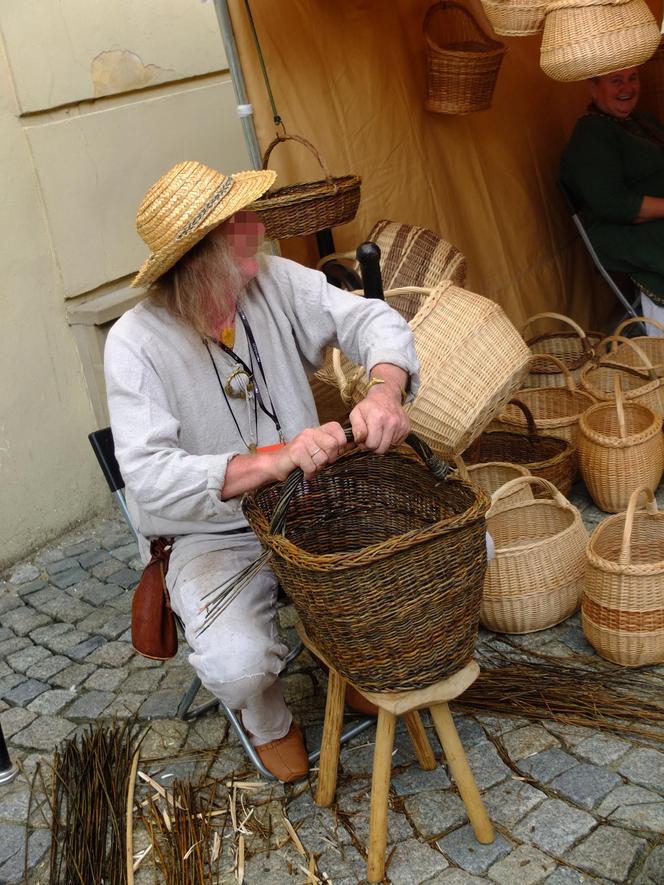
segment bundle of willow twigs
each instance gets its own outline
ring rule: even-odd
[[[52,836],[50,858],[50,885],[100,885],[107,883],[125,885],[129,882],[127,871],[127,833],[131,831],[131,799],[141,737],[135,720],[129,720],[122,724],[92,726],[82,734],[66,742],[54,755],[52,767],[51,826]]]
[[[534,660],[518,659],[502,652],[485,648],[479,653],[481,668],[479,679],[454,702],[459,707],[537,720],[548,719],[571,725],[631,734],[664,741],[664,680],[655,673],[637,672],[597,664],[590,658],[578,656],[578,663],[569,663],[562,659],[537,653]]]

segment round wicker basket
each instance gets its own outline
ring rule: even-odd
[[[551,312],[545,312],[530,317],[523,326],[521,333],[533,354],[555,356],[565,364],[576,384],[579,383],[581,367],[593,358],[595,346],[602,340],[603,334],[594,332],[587,333],[572,319],[562,314]],[[566,377],[554,363],[542,362],[532,367],[524,383],[525,388],[542,387],[566,386]],[[542,333],[536,337],[526,338],[526,330],[536,322],[545,319],[552,319],[571,327],[564,331]]]
[[[607,518],[593,532],[586,550],[587,564],[585,584],[582,602],[582,626],[587,639],[601,656],[623,666],[632,667],[664,663],[664,514],[658,510],[652,491],[645,487],[633,492],[626,512]],[[636,510],[642,494],[646,499],[646,510]]]
[[[470,465],[466,465],[461,456],[455,458],[459,475],[463,480],[478,485],[490,495],[496,491],[512,479],[531,475],[527,467],[514,463],[494,461]],[[512,494],[502,499],[500,504],[505,506],[512,503],[517,503],[533,499],[533,494],[529,485],[515,490]]]
[[[551,0],[481,0],[484,11],[495,33],[502,36],[527,36],[540,33],[543,29],[546,10]]]
[[[654,318],[638,317],[629,317],[619,324],[615,331],[615,336],[623,336],[623,332],[631,325],[638,323],[656,328],[663,335],[643,335],[629,339],[630,342],[634,342],[648,358],[656,375],[660,378],[664,377],[664,325]],[[606,361],[619,363],[643,370],[642,362],[638,354],[633,347],[622,344],[605,356]]]
[[[586,364],[581,371],[580,387],[597,401],[612,401],[614,397],[614,378],[619,374],[625,401],[637,402],[647,406],[659,415],[664,415],[664,379],[658,377],[650,360],[645,352],[635,340],[614,335],[603,339],[597,349],[596,361]],[[630,348],[638,361],[638,366],[630,366],[622,359],[627,353],[626,348]],[[622,344],[621,350],[614,350],[601,359],[602,349],[610,343],[614,346]],[[634,362],[634,358],[630,356],[630,362]]]
[[[485,579],[480,618],[483,625],[494,631],[508,633],[528,633],[548,628],[563,620],[578,609],[583,587],[587,533],[578,510],[548,482],[537,477],[525,477],[511,481],[493,494],[491,508],[487,515],[487,529],[495,544],[495,556],[489,563]],[[543,487],[549,496],[496,508],[502,498],[526,484]]]

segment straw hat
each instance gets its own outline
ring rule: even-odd
[[[131,286],[147,286],[168,270],[190,249],[214,228],[263,195],[275,181],[276,172],[268,170],[239,172],[227,176],[196,161],[185,161],[175,165],[151,187],[139,205],[136,221],[137,231],[152,252],[132,281]]]

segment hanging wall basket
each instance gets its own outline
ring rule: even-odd
[[[481,0],[484,11],[496,34],[507,36],[526,36],[539,33],[543,30],[546,10],[551,0]]]
[[[427,92],[425,104],[426,109],[433,112],[460,115],[490,109],[494,88],[502,60],[507,48],[504,44],[489,37],[466,8],[456,2],[438,2],[427,11],[423,22],[427,67]]]
[[[658,25],[644,0],[554,0],[547,10],[541,47],[540,64],[545,74],[557,81],[579,81],[629,67],[641,65],[651,57],[658,48],[661,36]]]
[[[275,138],[268,146],[263,157],[263,168],[267,169],[270,156],[275,147],[287,141],[294,141],[303,145],[315,156],[325,175],[324,179],[282,187],[272,190],[249,207],[258,214],[266,228],[266,236],[271,239],[282,239],[307,235],[351,221],[355,217],[359,203],[361,178],[354,175],[333,177],[317,150],[309,141],[300,136],[284,135]]]

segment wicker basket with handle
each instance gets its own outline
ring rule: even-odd
[[[584,366],[581,371],[580,387],[597,401],[612,401],[614,397],[614,379],[619,373],[625,401],[637,402],[647,406],[660,415],[664,415],[664,379],[658,377],[650,360],[645,352],[635,340],[614,335],[608,336],[598,345],[595,361]],[[627,354],[626,348],[630,348],[638,361],[638,366],[627,365],[619,354]],[[602,359],[602,352],[610,343],[612,347],[623,346],[618,350],[614,350]],[[636,361],[630,357],[630,362]]]
[[[562,314],[551,312],[543,312],[535,315],[526,320],[521,332],[533,354],[555,356],[565,364],[577,385],[580,378],[580,369],[594,356],[594,348],[604,337],[599,333],[593,332],[587,333],[572,319]],[[532,367],[523,387],[553,387],[566,385],[566,376],[556,365],[549,362],[541,362]],[[568,330],[542,333],[534,337],[526,338],[526,329],[542,319],[553,319],[568,326]]]
[[[657,488],[664,470],[664,436],[662,432],[662,418],[642,404],[624,401],[619,376],[615,373],[616,399],[614,403],[599,403],[589,408],[580,418],[578,455],[580,472],[593,499],[600,509],[615,513],[625,509],[634,490],[645,486],[653,490]]]
[[[544,72],[553,79],[566,82],[582,80],[645,63],[655,52],[661,39],[658,25],[644,0],[554,0],[547,8],[540,53],[540,64]]]
[[[476,464],[494,461],[500,461],[523,465],[534,475],[551,482],[564,496],[569,496],[576,470],[576,450],[569,442],[561,438],[542,434],[539,432],[529,408],[521,400],[514,399],[510,402],[523,412],[526,422],[526,432],[510,430],[489,430],[481,434],[464,454],[465,461],[470,464]],[[535,494],[547,494],[543,490]]]
[[[325,175],[324,179],[282,187],[270,191],[248,207],[258,214],[266,229],[266,236],[272,239],[282,239],[310,234],[351,221],[355,216],[359,203],[361,178],[355,175],[333,177],[317,150],[308,140],[296,135],[282,135],[276,137],[268,146],[263,157],[263,168],[267,169],[270,156],[276,146],[291,141],[301,144],[314,154]]]
[[[381,456],[357,449],[308,479],[289,486],[289,497],[284,494],[284,484],[274,484],[249,493],[242,502],[245,515],[264,546],[272,552],[271,564],[312,640],[341,673],[359,687],[369,691],[397,691],[425,687],[463,667],[473,655],[486,562],[485,517],[490,498],[481,488],[455,479],[444,479],[447,467],[412,433],[406,440],[421,457],[398,449]]]
[[[659,330],[662,335],[643,335],[631,338],[628,341],[636,343],[651,362],[653,370],[659,379],[664,377],[664,325],[654,318],[638,317],[629,317],[618,325],[614,334],[621,337],[624,331],[631,325],[638,323],[651,326]],[[605,359],[610,362],[616,362],[636,368],[643,368],[641,360],[637,352],[631,346],[622,344],[607,354]]]
[[[481,0],[484,11],[495,33],[504,36],[527,36],[539,33],[543,30],[546,10],[551,0]]]
[[[530,409],[540,431],[566,440],[576,447],[577,443],[579,416],[596,401],[590,394],[577,388],[569,370],[561,360],[548,354],[532,355],[530,363],[531,367],[544,363],[553,363],[565,377],[565,387],[548,387],[526,388],[519,391],[518,397]],[[523,413],[512,405],[508,405],[500,413],[489,429],[526,430],[527,423]]]
[[[579,512],[554,486],[537,476],[512,480],[492,495],[492,505],[487,515],[487,529],[494,541],[495,555],[487,569],[480,617],[483,625],[494,631],[509,633],[528,633],[552,627],[576,611],[580,603],[585,566],[585,549],[588,537]],[[527,484],[545,489],[548,497],[499,507],[501,499]]]
[[[426,55],[427,89],[425,104],[427,110],[439,113],[460,115],[490,109],[498,71],[508,47],[486,34],[469,11],[461,4],[445,0],[431,6],[425,16],[423,23]]]
[[[653,493],[649,488],[642,487],[633,492],[626,512],[607,518],[594,531],[587,546],[587,564],[582,606],[582,626],[587,639],[601,656],[620,665],[630,667],[664,663],[664,514],[658,510]],[[645,510],[637,509],[641,495],[647,500]]]
[[[455,461],[460,479],[478,485],[491,495],[512,479],[531,475],[529,470],[525,466],[513,463],[494,461],[470,465],[466,465],[461,456],[456,456]],[[533,494],[529,485],[515,490],[512,494],[502,499],[500,503],[504,506],[511,503],[515,503],[533,499]]]

